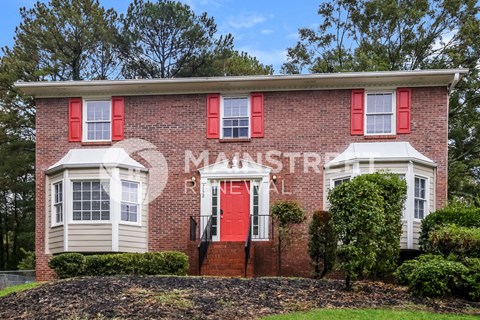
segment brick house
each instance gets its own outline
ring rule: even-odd
[[[441,70],[203,78],[136,80],[17,83],[17,87],[36,98],[36,248],[38,280],[52,279],[53,273],[46,264],[52,255],[64,252],[134,252],[178,250],[189,254],[192,274],[249,275],[271,275],[276,273],[275,228],[269,215],[270,204],[280,199],[296,199],[310,216],[314,210],[326,208],[328,190],[356,175],[386,168],[407,180],[408,192],[403,221],[402,249],[417,250],[421,219],[446,203],[448,112],[448,94],[467,69]],[[306,247],[307,236],[306,224],[297,228],[294,239],[283,260],[283,275],[310,276],[311,269]],[[249,256],[246,264],[246,242]]]

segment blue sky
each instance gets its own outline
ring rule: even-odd
[[[235,48],[257,57],[262,63],[274,65],[275,73],[278,73],[281,65],[285,60],[286,48],[295,45],[298,35],[298,29],[302,27],[314,27],[318,22],[317,10],[320,1],[304,0],[289,1],[275,0],[185,0],[181,2],[189,4],[197,13],[207,12],[209,16],[213,16],[217,24],[219,33],[232,33],[235,40]],[[36,1],[30,0],[3,0],[0,5],[0,47],[9,46],[13,44],[14,31],[20,20],[19,8],[24,6],[30,9]],[[125,12],[131,0],[100,0],[101,5],[107,8],[113,7],[120,13]]]

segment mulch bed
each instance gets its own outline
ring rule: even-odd
[[[354,290],[348,292],[343,289],[343,281],[327,280],[272,278],[243,279],[237,278],[182,277],[158,277],[104,277],[80,278],[49,283],[28,291],[9,295],[0,299],[0,319],[153,319],[257,319],[263,316],[317,308],[359,308],[363,307],[417,309],[446,313],[467,313],[480,315],[480,304],[457,299],[436,300],[415,298],[409,295],[404,287],[378,282],[356,282]]]

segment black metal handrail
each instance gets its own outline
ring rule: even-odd
[[[190,224],[190,241],[195,241],[196,239],[197,222],[196,221],[191,215],[189,220]]]
[[[208,248],[212,239],[212,221],[211,217],[208,219],[200,239],[200,242],[198,246],[199,256],[199,275],[201,275],[201,268],[203,264],[205,258],[207,254]]]
[[[247,237],[245,243],[245,260],[244,264],[245,268],[244,272],[246,278],[247,276],[247,271],[248,263],[250,256],[251,243],[252,235],[252,230],[251,225],[252,227],[252,222],[253,216],[251,216],[251,218],[249,222],[249,229]]]

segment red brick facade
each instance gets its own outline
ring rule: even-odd
[[[341,90],[270,92],[264,93],[264,137],[241,142],[223,142],[216,139],[206,139],[206,94],[151,96],[125,96],[125,139],[140,138],[153,143],[167,160],[169,172],[168,183],[162,194],[149,204],[149,251],[178,250],[189,253],[189,235],[188,216],[200,214],[199,185],[195,187],[196,193],[185,192],[185,182],[193,176],[199,181],[198,173],[195,168],[185,174],[185,150],[191,150],[196,157],[204,150],[209,150],[210,164],[214,163],[219,153],[223,151],[230,160],[235,153],[246,152],[255,158],[258,152],[264,154],[271,149],[281,151],[283,155],[278,158],[283,164],[283,171],[277,174],[276,187],[292,194],[283,195],[270,192],[270,204],[280,199],[297,199],[309,215],[323,206],[323,168],[319,174],[312,171],[304,174],[302,158],[296,158],[295,172],[289,172],[289,158],[284,156],[285,152],[297,153],[318,152],[323,158],[326,153],[343,152],[351,142],[398,141],[408,141],[417,150],[437,163],[436,206],[440,207],[446,203],[448,94],[446,87],[412,88],[411,107],[411,133],[384,137],[351,136],[350,131],[350,90]],[[71,148],[83,148],[82,143],[68,143],[68,98],[60,99],[37,99],[36,194],[36,236],[37,276],[40,281],[51,278],[53,274],[47,265],[48,258],[45,253],[45,170],[64,156]],[[288,275],[310,276],[311,271],[310,262],[306,248],[306,224],[296,231],[296,240],[288,250],[283,261],[283,274]],[[255,254],[270,251],[263,248]],[[261,265],[262,273],[266,273],[265,265]],[[269,258],[266,264],[275,265]],[[261,163],[268,164],[264,157]]]

